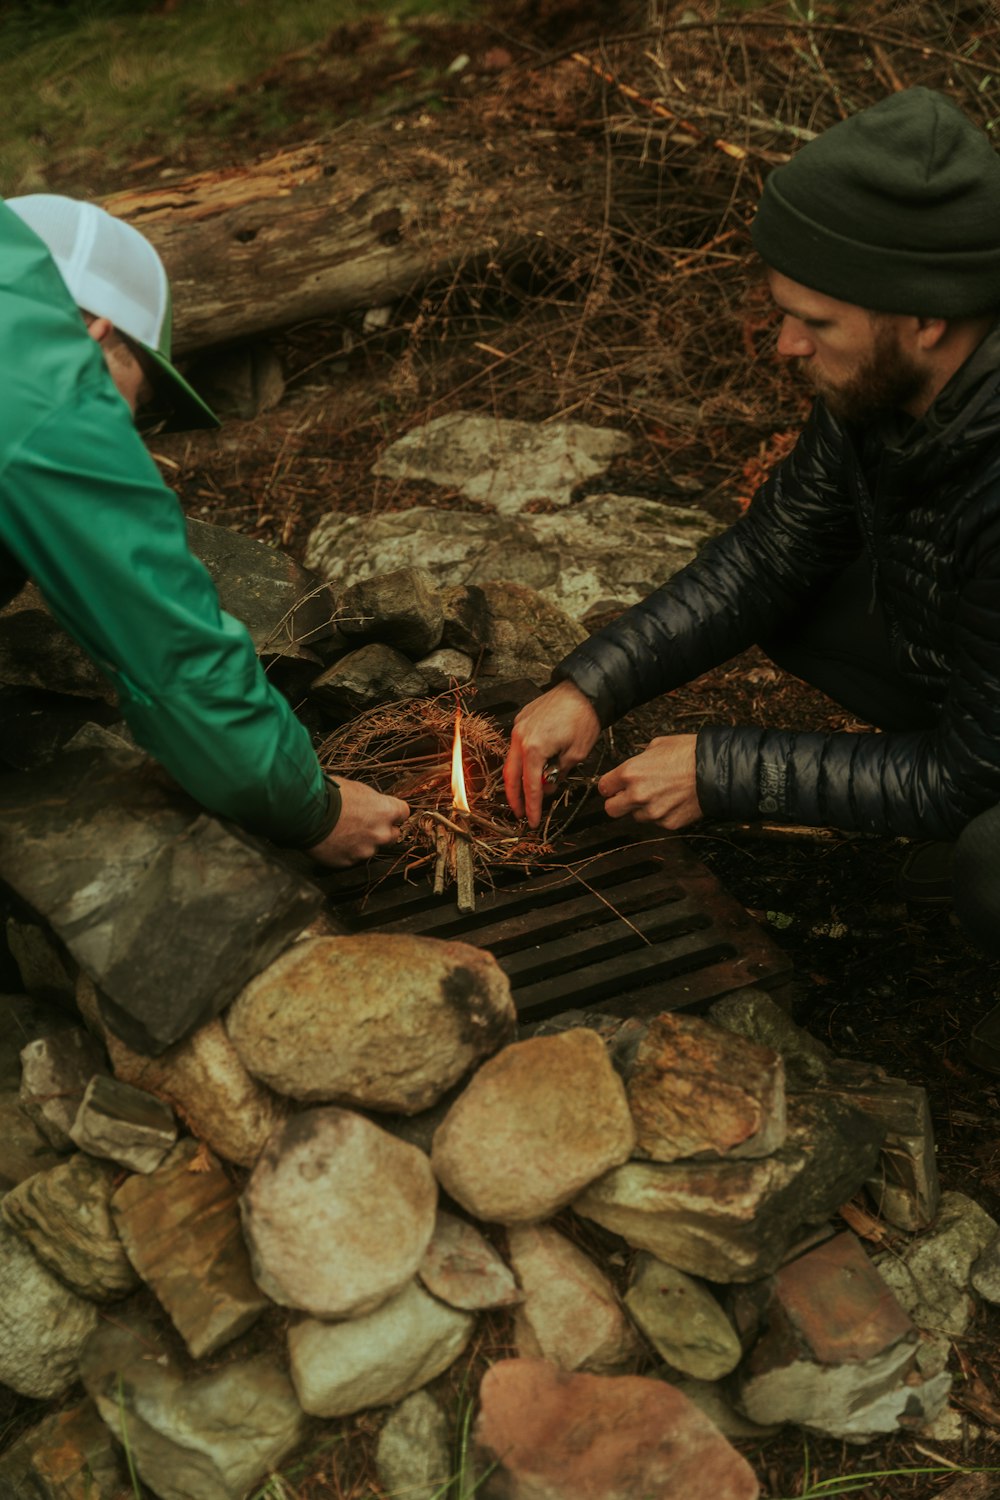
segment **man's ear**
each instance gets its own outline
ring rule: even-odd
[[[86,320],[87,332],[99,345],[103,345],[114,329],[113,323],[105,317],[94,317]]]
[[[947,319],[936,317],[917,317],[916,342],[918,347],[925,352],[930,352],[939,346],[946,334],[949,326]]]

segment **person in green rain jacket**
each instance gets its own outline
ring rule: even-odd
[[[161,479],[132,422],[136,407],[155,392],[168,395],[180,425],[217,425],[215,418],[170,363],[170,288],[159,256],[141,233],[92,204],[43,193],[0,202],[0,604],[10,599],[30,576],[54,614],[116,687],[123,715],[137,741],[202,805],[281,845],[303,849],[328,866],[348,865],[397,840],[407,804],[357,782],[325,778],[306,730],[264,675],[245,627],[222,611],[210,576],[188,549],[181,507]]]

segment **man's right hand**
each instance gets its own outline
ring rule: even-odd
[[[333,830],[322,842],[307,851],[316,861],[335,868],[344,868],[369,858],[381,847],[395,844],[400,836],[401,825],[410,814],[407,802],[380,793],[365,784],[337,777],[341,798],[341,813]]]
[[[591,701],[567,679],[528,705],[516,716],[511,735],[511,745],[504,767],[504,782],[508,802],[516,816],[525,816],[532,829],[540,824],[543,798],[542,778],[546,763],[556,762],[562,771],[579,764],[589,753],[601,732],[600,722]]]

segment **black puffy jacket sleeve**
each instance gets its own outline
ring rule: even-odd
[[[810,591],[842,569],[860,551],[861,541],[843,473],[846,438],[837,423],[817,404],[793,451],[757,493],[747,512],[728,530],[704,546],[695,560],[642,601],[583,643],[561,662],[553,676],[571,680],[593,703],[605,727],[631,709],[694,678],[771,634],[809,595]]]
[[[957,591],[951,620],[953,669],[938,725],[930,731],[826,734],[721,726],[702,728],[697,740],[697,791],[703,813],[712,818],[742,820],[766,817],[800,823],[924,837],[952,837],[976,811],[1000,799],[1000,555],[977,520],[978,531],[955,570],[973,570]],[[870,542],[859,522],[860,464],[849,437],[819,401],[794,450],[758,492],[746,514],[669,581],[571,653],[556,670],[556,680],[569,679],[593,702],[604,726],[653,697],[689,681],[770,635]]]

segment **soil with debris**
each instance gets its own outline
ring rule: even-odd
[[[806,408],[802,391],[774,360],[768,302],[748,256],[746,227],[768,166],[804,138],[894,88],[920,83],[947,89],[978,120],[995,113],[1000,31],[992,6],[881,0],[864,8],[832,7],[810,25],[791,25],[785,6],[742,12],[717,25],[714,9],[590,0],[494,0],[462,26],[421,23],[412,64],[439,69],[430,131],[439,150],[477,130],[515,160],[520,132],[551,131],[568,161],[586,156],[607,165],[607,191],[599,203],[581,203],[577,241],[547,262],[491,281],[455,278],[445,287],[421,288],[385,332],[363,333],[360,313],[276,333],[288,390],[276,409],[213,434],[149,435],[150,447],[188,512],[274,543],[301,558],[308,533],[325,510],[401,509],[430,499],[427,486],[373,479],[370,467],[386,443],[429,416],[456,408],[540,419],[563,415],[627,429],[635,449],[599,487],[700,505],[724,521],[736,517],[770,464],[784,454]],[[895,1075],[927,1087],[933,1105],[942,1181],[1000,1216],[1000,1082],[966,1059],[969,1030],[1000,995],[1000,966],[974,951],[945,908],[921,908],[901,902],[893,884],[905,841],[865,837],[768,837],[759,830],[703,828],[691,832],[691,846],[791,956],[803,994],[797,1019],[841,1055],[879,1062]],[[969,1418],[968,1441],[941,1445],[902,1437],[859,1448],[808,1437],[809,1478],[1000,1461],[1000,1313],[982,1309],[954,1352],[955,1402]],[[750,653],[628,719],[621,744],[709,722],[755,722],[813,729],[845,727],[836,706]],[[323,80],[323,49],[275,61],[240,97],[236,146],[247,160],[301,140]],[[371,1454],[381,1414],[368,1412],[334,1427],[341,1439],[295,1478],[295,1496],[377,1497]],[[804,1493],[803,1437],[793,1430],[745,1450],[770,1500]],[[351,114],[383,92],[376,16],[332,34],[325,45],[357,58]],[[437,1386],[455,1408],[492,1357],[511,1352],[509,1320],[492,1318],[472,1356]],[[257,134],[254,99],[279,88],[301,101],[297,134]],[[924,1500],[948,1491],[944,1475],[876,1479],[854,1494]],[[194,120],[185,169],[210,169],[220,142]],[[54,163],[50,183],[54,191],[110,193],[121,181],[61,182]],[[608,1251],[599,1234],[575,1228],[593,1250]],[[475,509],[471,502],[434,493],[434,503]],[[447,74],[457,55],[471,59],[463,73]]]

